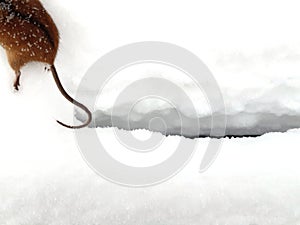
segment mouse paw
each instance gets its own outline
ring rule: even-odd
[[[14,84],[14,89],[17,93],[18,92],[20,88],[20,84],[17,82],[15,83]]]
[[[19,91],[19,86],[14,86],[14,91],[17,92]]]

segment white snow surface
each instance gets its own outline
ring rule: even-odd
[[[225,112],[227,119],[226,135],[232,136],[251,136],[260,135],[270,132],[281,132],[300,127],[299,66],[300,59],[299,32],[292,28],[298,16],[294,11],[294,3],[290,2],[286,5],[272,3],[272,11],[268,7],[268,3],[255,7],[258,2],[245,6],[235,1],[229,1],[227,7],[218,1],[214,4],[224,6],[231,13],[219,12],[213,14],[207,13],[213,10],[214,3],[190,3],[185,6],[179,3],[169,3],[176,8],[168,12],[168,19],[163,16],[168,4],[164,3],[162,7],[156,8],[156,1],[147,8],[134,0],[128,4],[139,5],[140,9],[147,14],[141,16],[137,11],[130,16],[122,10],[118,11],[123,23],[109,15],[109,25],[103,22],[106,14],[102,15],[97,14],[92,20],[88,19],[88,25],[78,18],[86,32],[88,43],[83,41],[81,47],[90,56],[85,59],[91,59],[87,66],[88,67],[102,55],[118,47],[138,41],[153,40],[166,41],[183,47],[195,53],[209,68],[217,81],[224,98]],[[116,127],[127,130],[138,129],[145,129],[173,135],[183,135],[189,137],[197,137],[199,130],[193,127],[196,121],[200,121],[200,136],[209,136],[211,125],[211,115],[223,115],[224,108],[211,109],[205,95],[190,78],[180,71],[168,66],[148,63],[144,63],[121,70],[110,79],[98,95],[98,100],[93,108],[95,122],[94,127],[112,127],[111,115]],[[147,98],[137,104],[138,99],[130,100],[115,104],[115,101],[125,88],[129,87],[133,82],[149,77],[164,78],[176,85],[189,96],[194,105],[191,105],[181,99],[174,92],[174,97],[167,100],[179,106],[175,108],[167,102]],[[167,130],[162,130],[160,125],[150,127],[148,120],[159,115],[164,116]],[[87,87],[82,91],[85,96],[96,94],[101,90],[92,90]],[[153,18],[146,9],[157,11],[158,17]],[[184,19],[175,17],[177,10],[185,14]],[[74,76],[75,85],[80,83],[79,76]],[[237,6],[237,11],[232,12],[229,5]],[[85,120],[80,112],[76,115],[79,120]],[[197,115],[190,115],[193,107],[197,110]],[[222,124],[215,123],[214,128],[222,129]],[[92,28],[95,18],[101,23]],[[269,13],[266,18],[261,9],[266,9]],[[180,118],[184,120],[183,126],[176,126],[181,122]],[[132,109],[129,118],[126,109]],[[284,15],[283,18],[277,16],[279,12]],[[125,25],[128,30],[122,33]],[[85,63],[80,62],[81,69]],[[127,4],[121,7],[130,8]],[[106,44],[101,46],[101,40]]]
[[[24,68],[21,91],[17,93],[12,92],[13,73],[9,67],[3,50],[1,50],[0,71],[0,100],[2,104],[0,134],[0,224],[9,225],[63,224],[158,225],[207,225],[243,225],[296,225],[300,223],[300,177],[298,141],[300,133],[299,129],[290,130],[285,133],[272,133],[256,138],[224,139],[222,150],[215,163],[204,173],[198,173],[200,161],[210,138],[200,138],[194,158],[180,173],[169,181],[157,186],[139,189],[122,187],[111,183],[96,175],[85,163],[80,154],[73,132],[57,125],[55,119],[72,123],[73,109],[60,95],[50,74],[43,71],[43,64],[30,64]],[[91,64],[104,54],[117,47],[137,41],[156,40],[177,44],[194,52],[206,63],[216,77],[224,96],[230,132],[247,135],[259,128],[264,132],[286,130],[299,127],[299,89],[300,33],[298,27],[299,15],[297,2],[291,1],[279,2],[254,0],[248,3],[236,0],[222,1],[160,1],[156,0],[149,2],[137,0],[113,1],[42,0],[53,17],[61,32],[61,45],[56,64],[63,83],[69,93],[75,95],[77,86]],[[118,76],[131,72],[135,74],[112,81],[99,99],[97,107],[104,112],[109,112],[112,103],[120,90],[135,78],[141,76],[165,76],[184,88],[195,102],[204,102],[201,92],[193,88],[193,84],[181,77],[179,72],[174,78],[171,68],[147,66],[122,72]],[[163,103],[153,102],[145,107],[137,108],[139,115],[146,115],[159,106],[160,112],[170,112]],[[97,128],[98,136],[109,141],[114,133],[111,128]],[[208,105],[197,108],[200,117],[209,113]],[[170,136],[165,139],[174,143],[184,137]],[[116,141],[109,143],[112,148],[118,146]],[[121,152],[126,156],[126,149],[116,149]],[[147,137],[148,131],[142,130],[142,134]],[[140,128],[149,128],[146,123]]]
[[[98,95],[99,91],[83,89],[81,91],[86,98],[92,95],[98,96],[98,100],[95,104],[93,113],[94,123],[91,127],[110,127],[114,126],[126,130],[145,129],[169,135],[181,135],[188,137],[210,136],[212,126],[218,130],[222,130],[224,123],[222,120],[211,120],[222,116],[226,116],[226,127],[225,136],[255,136],[262,135],[269,132],[284,132],[288,130],[300,127],[300,80],[299,76],[281,78],[277,80],[273,77],[269,79],[263,87],[259,80],[256,87],[255,84],[244,84],[243,89],[235,84],[232,86],[226,86],[220,82],[219,84],[222,91],[225,109],[220,103],[219,108],[212,109],[209,101],[202,90],[188,77],[182,72],[168,66],[151,63],[145,63],[136,65],[118,72],[105,86]],[[137,81],[141,82],[144,89],[155,91],[165,86],[157,87],[158,81],[142,81],[148,77],[166,80],[176,86],[190,98],[191,103],[186,101],[186,99],[181,97],[181,93],[176,93],[177,89],[167,88],[164,91],[170,96],[167,100],[163,99],[164,95],[150,95],[143,98],[135,98],[131,96],[126,97],[125,90],[135,88],[131,86],[133,82]],[[77,110],[76,117],[82,122],[86,119],[83,112]],[[161,122],[149,122],[156,118],[160,118],[165,122],[163,127]],[[122,101],[118,100],[122,94]],[[276,64],[283,64],[281,61]],[[279,66],[274,63],[274,67]],[[133,91],[134,94],[139,91]]]

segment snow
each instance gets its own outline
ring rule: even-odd
[[[191,141],[198,142],[196,153],[186,167],[172,179],[160,185],[141,189],[122,187],[111,183],[98,176],[87,166],[80,153],[73,132],[57,125],[55,119],[72,123],[74,109],[60,95],[50,74],[43,70],[44,65],[34,64],[26,66],[22,72],[20,93],[13,93],[12,88],[14,74],[7,64],[5,53],[0,50],[0,101],[2,105],[0,133],[0,223],[6,225],[29,224],[146,224],[192,224],[296,225],[300,223],[300,183],[298,142],[300,133],[299,129],[290,130],[285,133],[269,133],[257,138],[225,139],[220,153],[214,164],[204,173],[198,173],[201,160],[210,138],[203,138]],[[63,83],[70,94],[75,95],[77,86],[91,64],[104,54],[119,46],[138,41],[149,40],[159,40],[174,43],[193,51],[208,65],[221,87],[228,115],[228,132],[242,134],[263,133],[271,131],[285,131],[291,128],[298,128],[299,106],[299,29],[294,29],[299,21],[298,4],[288,0],[284,3],[264,1],[252,1],[248,3],[233,0],[227,1],[157,1],[146,2],[137,0],[123,1],[98,1],[86,0],[83,4],[69,0],[61,1],[43,1],[61,30],[61,44],[56,65]],[[149,75],[168,78],[184,89],[194,102],[199,104],[197,111],[199,116],[209,114],[209,108],[202,93],[178,71],[166,66],[148,64],[140,67],[136,66],[119,72],[108,85],[98,100],[97,109],[108,113],[119,92],[134,79]],[[183,137],[173,136],[164,138],[170,145],[165,147],[166,152],[148,158],[135,156],[125,148],[119,147],[112,128],[98,128],[97,133],[112,149],[111,154],[129,164],[153,163],[172,152],[173,145]],[[147,124],[143,124],[143,117],[151,115],[155,108],[168,116],[174,112],[163,102],[151,99],[134,109],[140,119],[137,124],[142,128],[148,128]],[[132,132],[143,139],[150,134],[147,130]],[[186,116],[189,110],[183,104],[179,111]],[[118,107],[118,112],[122,113],[122,108]]]
[[[215,164],[204,174],[197,173],[200,159],[206,144],[207,140],[203,139],[193,159],[186,168],[173,179],[161,185],[152,187],[139,189],[122,187],[110,183],[97,176],[85,165],[72,141],[72,134],[63,130],[57,129],[61,132],[53,132],[52,136],[55,141],[44,138],[39,148],[37,143],[30,148],[26,149],[26,153],[19,153],[19,148],[11,148],[10,153],[14,159],[21,154],[28,155],[19,161],[11,159],[9,164],[1,164],[1,185],[0,198],[2,203],[0,207],[1,214],[0,218],[3,224],[104,224],[231,224],[298,224],[300,215],[299,200],[299,188],[298,149],[294,144],[298,139],[299,131],[290,132],[285,134],[271,134],[255,139],[243,139],[225,140],[224,146]],[[101,133],[102,138],[110,138],[105,128]],[[31,157],[39,158],[30,162]],[[41,130],[32,133],[37,135]]]
[[[211,114],[218,115],[224,115],[222,108],[215,111],[211,111],[210,104],[206,97],[204,92],[185,74],[169,66],[150,63],[144,63],[142,64],[134,65],[119,72],[106,84],[101,93],[95,106],[94,118],[96,127],[110,127],[114,126],[124,130],[144,129],[164,133],[162,134],[181,135],[193,138],[199,136],[197,126],[198,120],[200,123],[200,136],[210,136],[211,122]],[[230,136],[255,136],[262,135],[269,132],[285,132],[290,129],[300,128],[300,99],[298,94],[300,87],[300,78],[295,76],[278,80],[271,78],[265,86],[259,85],[242,89],[235,86],[224,86],[220,83],[225,104],[227,122],[225,135]],[[146,96],[142,99],[130,96],[126,97],[127,89],[137,88],[138,84],[131,88],[133,81],[138,81],[142,82],[142,88],[159,93],[160,88],[165,88],[164,92],[169,92],[167,101],[163,100],[164,95],[150,96]],[[142,81],[148,77],[167,80],[174,85],[178,86],[178,90],[159,85],[159,81]],[[151,118],[161,117],[164,121],[164,128],[161,123],[149,124]],[[179,90],[187,94],[190,98],[193,104],[190,104],[176,92]],[[81,91],[87,93],[86,97],[94,95],[97,96],[98,91],[88,90],[87,88]],[[78,110],[76,115],[79,120],[84,121],[84,114]],[[222,129],[223,123],[214,123],[215,129]],[[138,89],[133,93],[139,93]],[[122,95],[122,101],[118,100]],[[195,109],[197,114],[192,113]]]

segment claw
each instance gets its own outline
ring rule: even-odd
[[[14,88],[16,92],[17,91],[18,93],[20,85],[18,84],[14,84]]]

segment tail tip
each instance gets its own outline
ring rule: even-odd
[[[70,129],[81,129],[86,127],[90,124],[88,123],[78,126],[73,126],[67,125],[57,120],[55,121],[62,126],[67,128]]]

